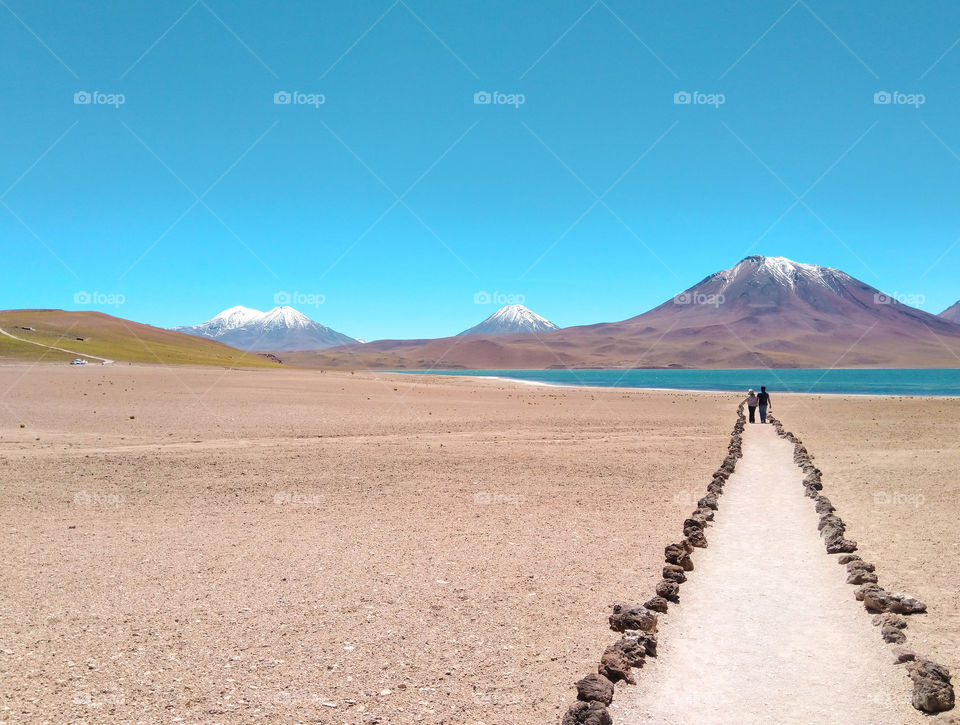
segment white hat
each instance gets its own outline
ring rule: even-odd
[[[750,389],[749,388],[748,393],[752,394],[756,392],[752,389]]]

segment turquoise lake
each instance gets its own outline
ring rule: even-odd
[[[425,374],[495,377],[559,385],[700,390],[743,392],[750,388],[757,390],[764,384],[773,396],[778,392],[814,394],[905,395],[930,396],[960,396],[960,369],[794,369],[750,370],[736,369],[716,370],[583,369],[579,370],[474,370],[382,371]]]

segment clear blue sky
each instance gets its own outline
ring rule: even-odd
[[[889,293],[922,296],[927,311],[938,312],[960,298],[960,81],[960,4],[940,2],[635,2],[631,0],[369,0],[364,2],[179,0],[156,2],[5,0],[0,5],[0,145],[0,238],[4,270],[0,307],[90,308],[74,301],[78,291],[123,296],[123,305],[97,304],[93,308],[159,326],[197,323],[236,303],[269,310],[278,291],[317,296],[295,306],[326,325],[364,339],[438,336],[458,332],[490,314],[495,306],[474,304],[478,291],[520,296],[528,306],[562,326],[628,318],[753,252],[837,267]],[[523,94],[523,105],[473,103],[479,91]],[[681,91],[724,95],[720,105],[674,103]],[[873,102],[880,91],[923,94],[923,104]],[[322,94],[324,103],[273,103],[279,91]],[[101,94],[87,104],[73,102],[82,91]]]

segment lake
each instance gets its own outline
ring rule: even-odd
[[[764,384],[772,395],[781,392],[812,394],[905,395],[932,396],[960,396],[960,369],[775,369],[765,370],[743,369],[704,370],[622,369],[580,369],[576,370],[472,370],[382,371],[426,374],[493,377],[560,385],[744,392],[749,388],[759,389]]]

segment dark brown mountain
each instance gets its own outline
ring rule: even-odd
[[[751,256],[731,268],[718,272],[646,313],[618,322],[572,327],[546,333],[377,342],[333,348],[319,352],[287,354],[285,362],[340,367],[388,369],[467,368],[632,367],[748,368],[764,367],[960,367],[960,325],[906,305],[837,269],[793,262],[781,257]]]

